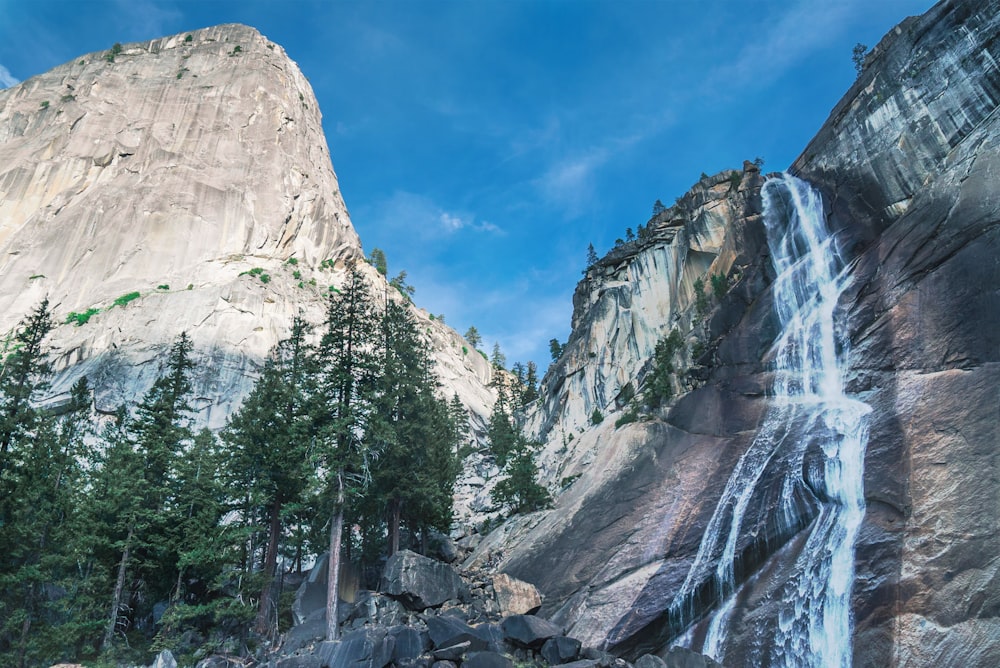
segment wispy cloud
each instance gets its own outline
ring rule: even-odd
[[[21,81],[14,77],[7,68],[0,64],[0,88],[8,88],[17,85]]]
[[[734,60],[710,72],[706,80],[707,87],[714,88],[721,85],[736,86],[754,85],[759,86],[780,77],[788,68],[800,61],[810,53],[834,42],[858,11],[865,8],[856,0],[846,0],[839,2],[817,3],[812,0],[800,0],[787,6],[775,5],[785,7],[782,13],[769,22],[768,28],[755,34],[745,45]]]
[[[405,191],[397,191],[388,199],[378,204],[370,214],[369,223],[387,229],[404,228],[409,233],[427,239],[437,238],[464,230],[495,234],[503,234],[503,230],[498,226],[486,220],[479,219],[473,214],[466,211],[447,210],[429,197]]]

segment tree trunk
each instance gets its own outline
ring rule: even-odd
[[[344,496],[342,470],[337,472],[338,493],[335,507],[331,523],[329,545],[328,572],[326,615],[327,622],[326,637],[327,641],[336,641],[339,637],[338,610],[341,540],[343,525],[343,510]]]
[[[402,501],[398,499],[393,499],[390,505],[389,534],[388,556],[390,557],[399,551],[401,511]]]
[[[274,598],[273,585],[281,525],[280,524],[281,503],[275,500],[271,507],[269,529],[269,539],[263,569],[264,581],[260,597],[255,629],[260,634],[269,636],[271,628],[271,610]]]
[[[130,523],[128,533],[119,566],[108,625],[101,645],[102,649],[107,649],[111,645],[116,625],[123,592],[127,567],[134,530],[134,523]]]

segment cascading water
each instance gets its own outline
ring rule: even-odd
[[[768,241],[777,276],[772,289],[781,331],[773,347],[775,377],[772,404],[753,442],[736,465],[710,521],[683,586],[674,600],[673,618],[691,622],[693,601],[708,594],[719,600],[700,649],[717,660],[724,661],[728,625],[734,614],[740,541],[747,509],[764,479],[781,478],[781,498],[775,522],[781,534],[792,535],[804,526],[808,534],[780,591],[785,605],[778,619],[744,619],[757,643],[742,653],[748,666],[847,667],[851,664],[851,626],[850,597],[854,576],[854,544],[864,513],[863,468],[869,406],[845,395],[842,383],[847,344],[835,320],[838,302],[849,281],[842,256],[826,226],[820,195],[805,182],[788,174],[768,180],[762,191]],[[803,520],[801,495],[795,491],[806,488],[817,511],[810,523]]]

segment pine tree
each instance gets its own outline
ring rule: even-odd
[[[448,404],[438,396],[439,386],[432,369],[432,360],[409,312],[397,304],[387,301],[382,323],[382,373],[369,432],[373,447],[381,453],[374,472],[374,492],[387,514],[389,555],[400,548],[400,530],[403,523],[423,536],[432,528],[447,530],[451,523],[452,490],[458,471],[456,434]]]
[[[17,457],[16,449],[25,435],[33,428],[37,414],[32,402],[47,386],[47,380],[52,368],[46,358],[43,342],[53,326],[46,298],[34,311],[21,322],[14,337],[10,352],[6,354],[0,374],[0,483],[4,482],[3,475]],[[0,486],[0,493],[7,497],[10,491]]]
[[[482,339],[478,331],[475,326],[470,326],[463,337],[475,348],[477,348],[482,344]]]
[[[328,474],[324,487],[325,504],[330,514],[327,608],[327,640],[336,640],[339,634],[337,623],[337,598],[345,505],[348,499],[362,490],[370,479],[369,454],[361,437],[367,430],[379,360],[373,352],[375,343],[372,338],[380,329],[366,281],[356,267],[351,266],[340,292],[331,295],[323,335],[317,355],[317,385],[314,395],[312,415],[315,431],[317,462]]]
[[[245,518],[266,517],[266,550],[263,562],[264,582],[260,593],[256,624],[257,633],[269,633],[274,629],[276,604],[272,583],[282,536],[286,525],[284,514],[288,505],[300,503],[310,475],[308,456],[311,424],[308,399],[311,377],[312,349],[306,340],[309,328],[303,319],[296,317],[290,336],[277,345],[266,362],[261,376],[239,410],[231,418],[223,434],[228,450],[230,487],[241,490],[240,496],[247,500],[242,509]]]

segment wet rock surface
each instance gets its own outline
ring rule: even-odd
[[[1000,439],[996,389],[1000,384],[1000,210],[995,185],[1000,169],[1000,123],[995,112],[1000,98],[1000,2],[944,1],[922,17],[905,20],[869,56],[862,74],[791,170],[822,190],[829,220],[850,260],[853,280],[841,307],[851,343],[847,392],[872,406],[865,484],[866,516],[856,547],[854,665],[993,665],[1000,650],[1000,611],[994,597],[1000,539],[996,446]],[[635,320],[635,294],[656,275],[662,301],[685,292],[695,267],[715,272],[724,253],[702,265],[657,262],[656,273],[643,264],[652,247],[620,248],[599,262],[578,288],[570,353],[545,380],[552,393],[530,423],[547,436],[552,482],[580,473],[557,499],[554,510],[510,527],[502,539],[487,537],[476,553],[502,555],[503,570],[536,584],[545,597],[541,612],[590,646],[609,646],[636,661],[644,652],[659,652],[679,635],[664,610],[686,577],[711,513],[736,462],[748,446],[768,406],[770,346],[778,332],[769,287],[773,277],[752,190],[741,201],[717,228],[725,241],[740,239],[728,292],[709,312],[705,350],[691,361],[703,366],[667,411],[615,427],[620,408],[613,396],[629,377],[612,375],[623,368],[639,369],[649,353],[629,342],[632,367],[609,361],[627,329],[617,326],[624,313]],[[755,642],[739,615],[778,616],[783,605],[778,585],[800,548],[796,533],[775,530],[776,488],[753,499],[737,548],[744,578],[759,575],[741,596],[731,629],[726,664],[751,665]],[[681,241],[701,224],[672,211],[653,226]],[[693,204],[710,201],[719,175],[702,181],[685,198]],[[695,589],[694,617],[711,611],[717,597],[709,588]],[[576,396],[605,411],[604,423],[576,431],[587,412]],[[796,525],[809,523],[813,504],[804,478]],[[683,305],[654,330],[692,317]],[[705,637],[703,624],[693,630],[694,647]],[[754,183],[747,172],[738,188]],[[679,268],[667,280],[663,267]]]

